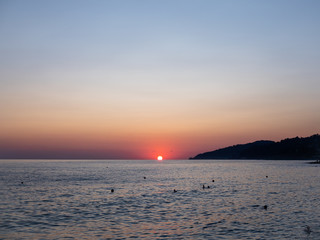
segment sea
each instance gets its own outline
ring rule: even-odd
[[[306,161],[223,160],[166,160],[162,161],[150,160],[0,160],[0,239],[211,239],[320,239],[320,165],[310,164]]]

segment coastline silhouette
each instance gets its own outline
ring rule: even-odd
[[[189,158],[192,159],[253,159],[276,160],[299,160],[312,159],[316,160],[320,163],[320,134],[316,134],[309,137],[301,138],[298,137],[294,138],[289,138],[282,140],[278,142],[271,141],[267,141],[263,140],[245,144],[240,144],[216,150],[199,154],[194,157]]]

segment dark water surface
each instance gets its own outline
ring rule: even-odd
[[[0,239],[7,239],[215,239],[320,239],[320,165],[310,165],[303,161],[162,161],[164,162],[148,161],[46,160],[0,160]],[[304,231],[306,225],[310,226],[311,234]],[[203,190],[203,185],[211,186]],[[265,210],[264,205],[269,206]]]

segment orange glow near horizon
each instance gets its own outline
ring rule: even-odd
[[[295,116],[286,109],[275,107],[271,109],[257,108],[254,104],[246,100],[240,101],[247,108],[241,108],[232,97],[218,106],[212,106],[216,111],[207,111],[208,107],[199,102],[200,107],[189,99],[185,98],[187,108],[176,104],[174,100],[168,103],[167,98],[160,102],[154,99],[152,105],[147,101],[143,101],[137,96],[131,96],[129,103],[123,99],[113,98],[114,102],[102,95],[98,100],[93,96],[83,98],[77,95],[63,95],[66,101],[62,103],[60,97],[54,100],[43,95],[40,102],[35,98],[28,99],[23,101],[18,98],[12,99],[13,94],[4,93],[1,97],[5,99],[0,104],[2,108],[0,123],[0,157],[20,157],[27,153],[31,156],[57,157],[69,156],[94,158],[96,157],[110,159],[116,158],[127,159],[157,159],[157,156],[164,154],[166,159],[186,159],[200,153],[236,144],[241,144],[263,139],[277,141],[283,139],[297,136],[306,137],[318,132],[318,121],[320,116],[315,110],[310,116],[304,111],[301,115]],[[289,115],[292,120],[288,122]],[[235,102],[233,106],[230,102]],[[319,116],[315,116],[315,111]]]
[[[0,137],[0,155],[6,158],[11,156],[37,158],[62,158],[66,157],[83,158],[122,159],[156,159],[161,156],[165,153],[165,159],[186,159],[202,152],[209,151],[236,144],[241,144],[250,142],[261,139],[278,141],[285,137],[295,137],[295,135],[291,135],[284,133],[280,137],[275,134],[258,131],[256,133],[246,129],[248,131],[236,131],[235,128],[233,132],[225,131],[224,133],[208,131],[193,131],[173,134],[168,131],[164,133],[142,133],[138,129],[129,131],[130,135],[122,133],[100,131],[101,133],[87,129],[81,129],[77,132],[70,131],[65,133],[58,131],[54,132],[49,128],[42,131],[34,129],[32,131],[27,128],[23,129],[19,132],[10,131],[10,128],[4,129],[3,133]],[[298,136],[305,137],[313,134],[313,132]]]
[[[158,161],[162,161],[163,159],[163,157],[159,155],[157,158]]]

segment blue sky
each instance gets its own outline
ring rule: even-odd
[[[108,157],[108,151],[116,152],[111,156],[128,157],[133,156],[142,158],[147,155],[140,152],[159,151],[153,149],[177,149],[171,158],[183,158],[197,152],[232,144],[264,138],[274,140],[298,135],[305,136],[319,132],[320,110],[319,88],[320,34],[320,1],[287,1],[274,1],[0,1],[0,105],[3,115],[0,129],[3,133],[0,142],[5,150],[10,139],[10,148],[17,149],[25,142],[33,142],[31,147],[35,152],[40,141],[53,151],[72,151],[52,144],[63,140],[65,145],[74,138],[86,138],[90,134],[91,140],[81,144],[95,146],[99,143],[104,142],[100,149]],[[130,154],[120,155],[129,143],[132,147]],[[149,150],[144,148],[147,142],[152,143]]]

